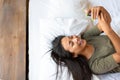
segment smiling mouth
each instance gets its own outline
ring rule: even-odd
[[[79,43],[79,45],[82,45],[82,40],[80,40]]]
[[[80,40],[80,45],[84,44],[83,43],[83,40]]]
[[[78,39],[77,42],[80,46],[81,45],[83,44],[83,40],[82,39]]]

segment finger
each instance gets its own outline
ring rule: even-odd
[[[95,18],[95,13],[96,15],[95,11],[95,7],[93,10],[93,21]]]
[[[94,11],[94,19],[98,18],[97,17],[97,8],[95,8]]]
[[[98,9],[97,7],[97,13],[96,17],[98,18],[100,11],[99,7]]]
[[[95,7],[93,10],[93,21],[95,18]]]
[[[99,21],[104,19],[102,11],[100,14],[99,12],[98,19]]]
[[[104,15],[104,16],[105,21],[109,22],[108,21],[107,15]]]
[[[104,15],[102,12],[100,14],[101,20],[105,20]]]
[[[98,21],[102,20],[101,19],[101,15],[98,15]]]
[[[91,10],[91,17],[93,20],[94,11],[93,7]]]

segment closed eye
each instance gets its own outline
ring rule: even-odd
[[[74,37],[72,36],[68,36],[69,39],[72,39]]]
[[[70,38],[69,44],[72,48],[74,44],[71,40],[73,37],[74,36],[68,36],[69,40]]]

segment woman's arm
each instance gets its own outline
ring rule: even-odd
[[[110,39],[113,44],[116,51],[115,55],[114,53],[113,56],[113,57],[117,63],[120,63],[120,37],[111,29],[110,29],[106,31],[105,32]]]
[[[119,67],[119,63],[118,65],[113,57],[113,55],[108,55],[110,56],[106,56],[99,58],[101,57],[97,58],[89,63],[89,65],[92,71],[96,74],[101,74],[106,73],[118,67]]]
[[[112,43],[116,51],[115,55],[114,53],[113,56],[114,60],[118,63],[120,63],[120,38],[113,30],[110,25],[111,24],[107,22],[107,18],[103,16],[105,15],[102,13],[98,16],[98,20],[102,31],[104,31],[104,33],[108,36]]]
[[[106,29],[108,30],[104,30],[104,31],[106,34],[110,39],[113,44],[114,48],[115,48],[116,52],[117,53],[113,54],[113,57],[117,63],[120,63],[120,37],[110,28]],[[109,25],[109,27],[110,27],[110,26]]]

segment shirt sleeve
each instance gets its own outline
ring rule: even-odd
[[[101,58],[98,58],[93,61],[91,61],[93,62],[89,64],[90,67],[93,72],[93,73],[97,74],[101,74],[106,73],[110,71],[119,66],[119,64],[114,61],[116,60],[114,60],[112,55],[109,56]]]
[[[98,28],[97,25],[93,27],[87,31],[82,34],[82,38],[87,38],[93,36],[98,36],[102,33],[101,32]]]

